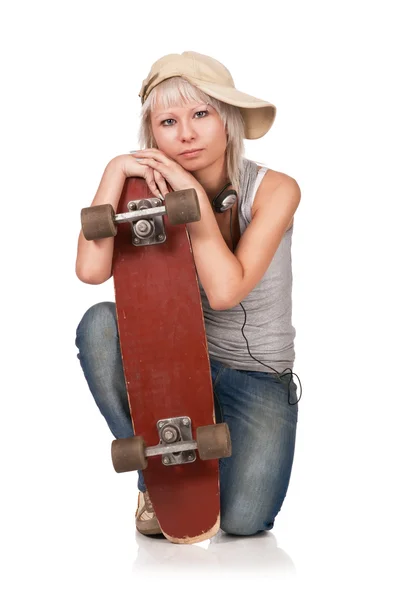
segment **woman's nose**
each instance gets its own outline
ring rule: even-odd
[[[194,139],[196,135],[195,129],[191,121],[190,121],[181,122],[180,125],[179,134],[182,141],[186,141]]]

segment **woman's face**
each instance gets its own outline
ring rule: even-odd
[[[223,122],[216,110],[205,103],[200,103],[196,101],[187,103],[182,106],[177,106],[166,109],[161,106],[157,105],[151,115],[151,124],[154,138],[159,149],[188,171],[198,171],[224,158],[227,143],[227,139]],[[194,149],[199,151],[191,155],[183,153]]]

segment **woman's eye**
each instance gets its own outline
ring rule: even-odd
[[[161,123],[161,125],[170,126],[174,124],[172,123],[170,123],[175,121],[175,120],[171,118],[169,119],[163,120]],[[196,118],[198,114],[199,115],[203,115],[198,118],[202,118],[210,113],[209,112],[208,110],[204,110],[202,111],[197,111],[195,114]]]

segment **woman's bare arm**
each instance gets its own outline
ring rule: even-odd
[[[114,245],[114,237],[90,241],[86,240],[81,230],[79,237],[75,270],[78,278],[85,283],[92,284],[99,284],[109,279],[112,273],[112,260]],[[95,206],[103,204],[111,204],[116,212],[121,194],[125,181],[125,176],[122,170],[113,159],[108,164],[105,169],[96,194],[91,206]]]
[[[158,174],[154,175],[153,169],[139,164],[132,155],[119,155],[111,160],[106,167],[91,206],[111,203],[116,213],[126,177],[141,177],[145,179],[150,189],[155,196],[160,197],[158,185],[164,181]],[[112,264],[114,245],[114,237],[88,241],[81,231],[79,236],[75,269],[77,277],[84,283],[93,284],[101,284],[112,276]]]
[[[187,224],[190,235],[197,271],[211,307],[215,310],[225,310],[239,304],[259,282],[268,268],[300,201],[300,188],[293,178],[286,175],[271,195],[261,200],[250,224],[241,238],[234,255],[225,242],[216,222],[209,201],[200,198],[201,210],[201,222]],[[261,185],[256,195],[263,193]]]

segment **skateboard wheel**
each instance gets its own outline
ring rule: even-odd
[[[81,209],[81,222],[83,234],[86,240],[95,240],[115,236],[117,232],[117,228],[114,221],[115,213],[112,204],[105,204]]]
[[[135,436],[135,437],[113,440],[111,447],[112,460],[115,471],[119,473],[145,469],[147,466],[147,459],[145,455],[145,446],[143,438],[139,436]]]
[[[196,431],[196,436],[199,456],[203,460],[207,460],[227,457],[231,456],[232,451],[230,434],[228,426],[226,423],[222,423],[214,425],[198,427]]]
[[[186,189],[188,190],[175,191],[165,195],[165,205],[166,211],[169,221],[172,225],[176,225],[199,221],[201,218],[199,203],[196,191],[193,189]]]

